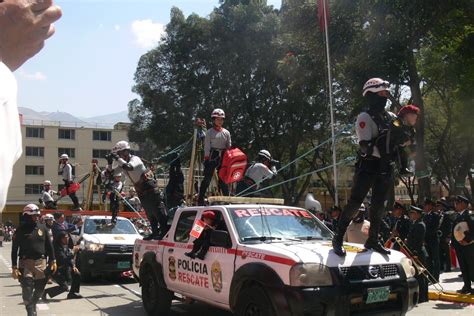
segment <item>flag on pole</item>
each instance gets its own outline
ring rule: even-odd
[[[328,25],[330,20],[329,4],[329,0],[319,0],[318,9],[318,15],[320,26],[320,30],[323,31],[325,30],[327,22]],[[326,17],[326,22],[325,24],[325,19]]]
[[[199,238],[201,234],[206,226],[206,225],[203,221],[199,220],[197,220],[192,229],[190,233],[190,237],[191,236],[197,239],[198,238]]]

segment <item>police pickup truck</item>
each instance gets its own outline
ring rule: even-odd
[[[332,232],[306,209],[284,206],[252,204],[234,204],[203,207],[185,207],[177,210],[170,229],[162,240],[137,240],[134,247],[133,270],[140,283],[144,308],[149,315],[167,315],[171,307],[172,300],[184,297],[230,311],[237,315],[281,316],[286,315],[403,315],[418,303],[418,284],[414,277],[415,271],[411,261],[400,252],[394,251],[388,256],[365,250],[359,244],[345,244],[347,254],[343,259],[334,253],[331,246]],[[193,226],[207,209],[216,213],[216,226],[210,235],[211,246],[204,259],[192,259],[184,254],[192,249],[194,237],[189,236]]]

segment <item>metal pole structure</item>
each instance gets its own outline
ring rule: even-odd
[[[333,103],[332,82],[332,78],[330,62],[329,38],[328,31],[328,26],[327,15],[326,0],[322,0],[323,8],[323,15],[325,30],[325,34],[326,54],[327,58],[328,80],[328,88],[330,108],[331,124],[332,143],[333,169],[333,178],[335,193],[335,205],[338,205],[338,192],[337,169],[336,162],[337,164],[336,149],[336,145],[335,132]]]

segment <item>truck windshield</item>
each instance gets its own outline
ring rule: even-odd
[[[116,225],[111,225],[111,219],[89,219],[91,218],[85,220],[84,227],[84,233],[89,234],[137,234],[137,232],[132,224],[128,220],[118,219]]]
[[[303,209],[284,207],[270,207],[252,208],[230,207],[229,210],[238,232],[241,242],[254,241],[262,241],[307,240],[323,240],[332,238],[332,232],[326,227],[309,212]]]

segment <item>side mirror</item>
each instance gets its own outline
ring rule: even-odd
[[[226,231],[219,230],[215,230],[211,232],[210,242],[211,246],[221,247],[226,248],[231,248],[232,244],[230,236],[228,232]]]

